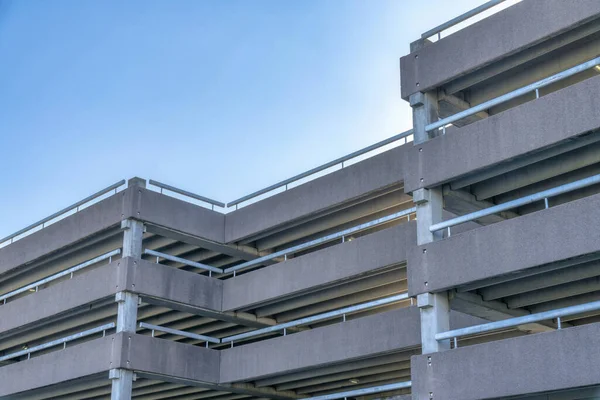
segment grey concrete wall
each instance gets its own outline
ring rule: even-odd
[[[406,261],[407,243],[407,235],[412,238],[412,233],[416,228],[415,223],[411,222],[393,227],[312,253],[283,262],[224,281],[223,292],[223,310],[233,310],[273,300],[285,296],[317,288],[377,269]]]
[[[526,0],[491,16],[421,49],[401,58],[401,94],[406,100],[410,94],[420,91],[424,92],[437,87],[457,77],[462,76],[543,41],[566,30],[571,29],[600,15],[600,3],[596,0]]]
[[[223,243],[224,239],[225,216],[218,212],[149,190],[145,189],[139,188],[140,196],[136,215],[138,219],[164,227],[220,243]]]
[[[112,367],[111,363],[115,358],[115,354],[121,346],[121,342],[117,335],[110,335],[105,337],[90,341],[61,350],[49,353],[10,365],[0,367],[0,397],[55,384],[66,381],[105,372],[108,379],[108,370]]]
[[[125,258],[129,266],[127,281],[127,290],[149,296],[212,310],[221,311],[222,305],[223,281],[170,267],[142,260],[136,260]]]
[[[0,307],[0,336],[18,328],[23,328],[33,324],[41,324],[46,320],[76,308],[110,296],[114,296],[119,286],[125,287],[127,265],[122,259],[114,262],[77,275],[72,279],[58,283],[40,291],[12,301]]]
[[[408,256],[408,282],[409,292],[412,296],[426,292],[435,292],[484,279],[512,273],[537,266],[600,251],[600,243],[594,233],[600,225],[600,194],[598,194],[523,216],[464,232],[440,241],[410,248]]]
[[[231,242],[236,241],[258,233],[338,205],[342,203],[380,189],[397,184],[402,181],[402,171],[404,152],[409,145],[398,147],[302,185],[247,206],[226,215],[225,242]]]
[[[130,363],[126,368],[149,373],[210,383],[219,383],[219,364],[220,356],[219,351],[192,345],[140,335],[130,335],[129,344],[124,351]]]
[[[503,340],[461,348],[425,356],[413,356],[411,360],[412,376],[412,391],[414,399],[429,399],[429,393],[433,391],[433,398],[448,400],[474,400],[498,398],[598,384],[600,377],[597,366],[597,361],[600,357],[600,324],[592,324],[579,327]],[[431,357],[431,366],[428,365],[428,356]]]
[[[539,99],[458,129],[450,130],[447,134],[416,146],[412,146],[406,153],[404,170],[405,192],[411,192],[421,187],[434,187],[458,177],[471,173],[580,135],[600,127],[600,100],[597,95],[600,91],[600,77],[595,77],[545,96]]]
[[[347,322],[328,326],[312,330],[223,350],[221,352],[221,382],[229,382],[253,379],[275,374],[283,374],[298,370],[320,366],[388,352],[420,346],[420,322],[419,311],[415,306],[365,317]]]
[[[101,231],[120,224],[121,220],[133,216],[132,204],[135,203],[136,193],[134,189],[128,188],[53,224],[0,249],[0,276],[12,269],[34,261],[42,257],[83,240]]]

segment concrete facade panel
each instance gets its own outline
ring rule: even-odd
[[[140,204],[137,213],[137,218],[153,224],[223,244],[224,238],[224,232],[225,216],[218,212],[184,201],[146,189],[138,188],[140,195]]]
[[[118,290],[119,286],[125,286],[127,264],[122,259],[111,263],[94,269],[75,276],[71,279],[58,283],[40,291],[12,301],[0,307],[0,336],[4,333],[36,323],[40,324],[47,319],[107,297],[113,296]]]
[[[121,220],[131,216],[132,205],[136,200],[136,193],[134,189],[129,188],[83,209],[77,213],[65,218],[0,249],[0,275],[20,266],[34,261],[39,258],[76,243],[103,230],[119,225]]]
[[[597,95],[600,90],[600,77],[595,77],[532,101],[464,127],[450,130],[446,134],[416,146],[412,146],[406,154],[405,175],[405,192],[411,192],[422,187],[435,187],[456,178],[500,163],[600,128],[600,115],[597,111],[600,107],[600,100]]]
[[[423,356],[413,356],[411,361],[413,392],[414,399],[429,399],[429,393],[433,392],[433,398],[442,398],[446,400],[474,400],[500,398],[600,384],[600,373],[596,365],[600,355],[600,323],[588,325],[465,347]],[[428,365],[428,357],[431,357],[431,365]]]
[[[130,339],[126,351],[129,362],[128,369],[150,373],[164,375],[182,379],[186,379],[210,383],[219,383],[219,368],[220,356],[219,351],[192,345],[135,334],[129,334]]]
[[[252,235],[333,207],[343,202],[360,197],[368,193],[392,186],[400,183],[403,175],[402,171],[404,154],[408,146],[401,146],[370,158],[281,193],[234,211],[226,215],[225,241],[229,243],[245,238]]]
[[[320,366],[398,350],[420,347],[420,320],[418,307],[411,307],[387,312],[291,335],[249,344],[221,351],[221,381],[225,383],[253,379],[275,374],[283,374],[298,370]]]
[[[223,281],[194,273],[180,270],[172,267],[157,264],[143,260],[135,260],[126,258],[129,266],[127,284],[127,289],[136,293],[207,309],[221,311]]]
[[[494,224],[464,232],[443,240],[420,246],[411,247],[408,256],[408,280],[409,294],[413,296],[422,293],[439,291],[489,278],[503,275],[550,263],[600,251],[600,242],[594,233],[600,224],[600,193],[572,202]]]
[[[481,68],[582,24],[600,16],[600,3],[596,0],[526,0],[463,29],[421,49],[401,58],[401,97],[407,99],[413,93],[431,90],[459,77]]]
[[[79,344],[62,350],[56,351],[6,366],[0,367],[0,397],[55,384],[66,381],[105,372],[108,380],[108,370],[112,367],[111,361],[119,357],[116,353],[121,346],[120,341],[115,339],[117,335],[110,335],[105,337]]]
[[[406,261],[407,243],[407,236],[413,237],[408,231],[416,230],[415,222],[411,222],[390,228],[315,252],[311,253],[224,281],[223,294],[223,310],[233,310],[273,300],[285,296],[298,293],[334,283],[384,267],[400,263]]]

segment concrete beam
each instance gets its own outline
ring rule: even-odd
[[[76,311],[86,305],[108,298],[113,298],[119,287],[125,287],[128,265],[126,260],[117,260],[112,263],[94,269],[75,276],[71,279],[53,285],[46,289],[9,302],[1,307],[0,330],[0,337],[22,331],[36,325],[40,325],[69,312]]]
[[[0,276],[16,268],[33,262],[43,257],[72,246],[105,230],[119,226],[121,220],[129,218],[136,213],[133,206],[137,200],[137,191],[135,187],[126,189],[118,193],[81,210],[74,214],[44,228],[0,249]]]
[[[413,93],[427,91],[441,86],[455,79],[473,72],[493,63],[498,63],[502,60],[567,31],[574,29],[600,15],[600,4],[594,0],[528,0],[515,5],[484,19],[434,43],[425,46],[401,58],[401,97],[407,99]]]
[[[408,233],[415,229],[415,223],[411,222],[393,227],[312,253],[229,279],[223,282],[223,310],[242,309],[306,292],[317,290],[341,281],[385,267],[406,261],[407,238],[413,236]]]
[[[586,255],[600,251],[600,244],[593,235],[588,235],[600,225],[600,195],[596,194],[582,199],[516,218],[464,232],[444,240],[415,247],[408,252],[409,295],[415,295],[429,291],[441,291],[519,272],[536,267]]]
[[[410,149],[406,154],[406,163],[404,169],[405,192],[409,193],[419,188],[432,187],[485,170],[499,164],[577,137],[600,127],[600,119],[596,111],[600,106],[600,100],[596,95],[600,90],[600,77],[596,77],[547,95],[535,101],[530,102],[459,129],[448,129],[446,134]]]
[[[424,399],[451,399],[472,400],[491,399],[525,395],[548,391],[554,391],[599,384],[597,370],[593,368],[600,356],[600,324],[592,324],[584,326],[502,340],[478,345],[463,347],[445,352],[411,357],[413,398]]]
[[[312,368],[404,349],[408,350],[420,346],[420,325],[418,308],[410,307],[354,320],[321,328],[223,350],[221,352],[221,382],[230,382],[251,380],[275,374],[284,374],[305,369]]]
[[[104,372],[108,373],[109,368],[113,365],[118,365],[119,360],[113,356],[122,344],[120,335],[112,335],[80,344],[61,350],[52,352],[20,362],[0,367],[0,397],[12,395],[21,392],[55,384]]]

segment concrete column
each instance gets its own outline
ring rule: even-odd
[[[417,296],[417,304],[420,309],[421,321],[422,353],[426,354],[450,349],[449,341],[438,343],[435,339],[435,334],[449,330],[449,304],[447,291],[440,293],[427,293]],[[442,221],[443,199],[441,188],[435,188],[427,189],[423,188],[413,192],[413,200],[417,209],[417,241],[420,246],[442,238],[442,232],[430,233],[429,228],[432,224]],[[438,120],[437,94],[433,93],[416,93],[409,98],[413,113],[413,119],[414,141],[415,145],[423,143],[436,135],[425,131],[425,125]],[[426,253],[426,247],[422,250]]]
[[[128,332],[135,333],[137,326],[137,315],[139,300],[138,294],[122,291],[117,293],[115,299],[118,305],[117,312],[116,332]],[[122,221],[122,227],[124,231],[122,256],[140,259],[142,254],[142,242],[144,230],[144,226],[142,222],[131,219]],[[112,383],[111,400],[130,400],[132,397],[132,388],[134,377],[133,371],[125,369],[113,369],[108,373]]]

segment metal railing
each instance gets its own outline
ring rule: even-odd
[[[139,327],[145,329],[151,330],[152,337],[156,336],[154,335],[155,331],[158,331],[174,335],[200,340],[206,342],[206,346],[208,347],[208,343],[214,343],[218,344],[222,342],[217,338],[212,337],[179,330],[156,325],[148,324],[140,321]]]
[[[22,229],[12,234],[0,239],[0,248],[6,242],[10,240],[10,244],[19,239],[17,237],[41,226],[42,229],[49,225],[47,223],[73,210],[79,211],[80,207],[92,201],[101,196],[114,190],[116,194],[118,188],[126,183],[125,179],[120,181],[101,190],[53,214]]]
[[[214,211],[214,206],[219,206],[217,207],[226,208],[226,204],[200,195],[171,186],[154,180],[150,179],[149,184],[157,187],[161,189],[161,195],[164,189],[178,194],[198,200],[207,203],[211,205]]]
[[[357,232],[365,230],[369,228],[389,222],[393,220],[408,216],[416,211],[416,207],[413,207],[363,224],[317,239],[295,246],[252,260],[246,262],[233,267],[227,268],[223,271],[226,273],[236,272],[244,269],[262,264],[265,262],[282,256],[287,259],[287,255],[290,254],[326,243],[340,238],[344,241],[345,237]]]
[[[331,167],[341,164],[343,169],[345,162],[380,148],[384,146],[395,142],[412,135],[413,131],[409,130],[374,144],[352,153],[322,165],[292,177],[260,190],[227,203],[227,208],[237,206],[241,203],[280,188],[285,187],[287,191],[288,185],[306,177],[316,174]]]
[[[437,34],[439,39],[441,39],[441,32],[450,28],[475,16],[507,0],[491,0],[486,3],[471,10],[440,25],[422,34],[421,37],[422,39],[426,39],[433,36]]]
[[[224,273],[223,269],[196,262],[175,256],[170,255],[168,254],[155,251],[149,249],[145,249],[144,254],[155,256],[157,259],[157,263],[159,263],[159,258],[161,258],[197,268],[206,270],[210,272]]]
[[[319,396],[311,397],[305,400],[332,400],[345,398],[352,397],[357,397],[372,394],[408,388],[412,387],[412,381],[406,381],[402,382],[366,388],[342,392]]]
[[[431,225],[429,231],[434,232],[457,225],[478,219],[487,216],[535,202],[544,200],[545,204],[545,208],[549,208],[548,199],[555,196],[600,183],[600,174],[593,176],[533,194],[514,200],[458,217],[445,221]]]
[[[31,353],[36,352],[63,344],[63,348],[66,348],[66,343],[71,341],[102,332],[104,336],[107,330],[115,328],[115,323],[110,323],[94,328],[56,340],[40,345],[36,346],[26,349],[4,356],[0,357],[0,362],[6,361],[14,358],[22,356],[27,354],[29,360]]]
[[[458,329],[436,334],[434,338],[438,341],[453,339],[455,347],[457,347],[457,338],[476,334],[489,332],[538,322],[548,320],[557,319],[557,328],[561,330],[561,317],[569,316],[579,314],[596,311],[600,311],[600,301],[596,301],[579,305],[522,316],[494,322]]]
[[[600,56],[591,60],[551,76],[503,95],[480,104],[426,126],[425,129],[428,133],[433,130],[446,127],[452,123],[486,110],[492,107],[506,102],[513,99],[532,92],[536,92],[536,97],[539,97],[539,89],[559,81],[596,66],[600,64]]]
[[[289,322],[263,328],[249,332],[244,333],[227,337],[221,339],[221,343],[230,343],[233,345],[233,341],[258,336],[272,332],[283,331],[284,337],[287,333],[287,329],[329,319],[340,316],[342,316],[345,323],[346,319],[346,315],[351,313],[369,309],[409,299],[409,295],[405,293],[403,294],[397,295],[365,303],[344,308]]]
[[[37,292],[39,287],[40,286],[65,276],[69,275],[73,278],[73,273],[104,260],[108,259],[110,264],[112,261],[112,257],[121,253],[120,249],[115,250],[82,263],[63,271],[20,288],[0,296],[0,300],[6,305],[6,300],[19,294],[29,291],[33,291]]]

